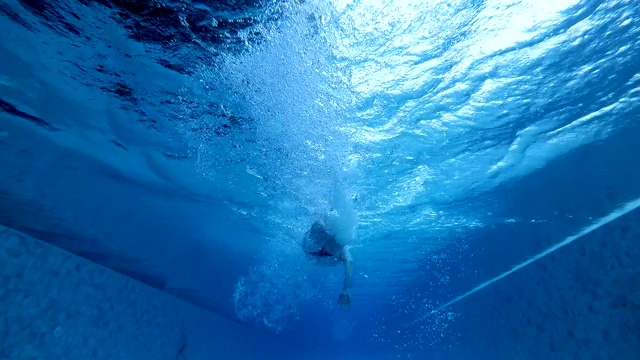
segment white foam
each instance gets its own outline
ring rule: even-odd
[[[355,237],[355,234],[358,221],[358,217],[354,207],[353,200],[344,189],[339,186],[334,186],[331,204],[333,211],[329,212],[326,221],[329,228],[336,236],[339,241],[344,244],[352,244]]]
[[[471,290],[428,312],[414,322],[422,321],[431,315],[440,311],[460,301],[494,283],[523,268],[563,247],[613,221],[622,216],[640,207],[640,196],[619,208],[573,235],[566,238],[562,241],[550,247],[544,251],[521,263],[515,266],[511,269],[477,286]]]

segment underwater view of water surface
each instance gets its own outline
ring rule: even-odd
[[[201,0],[61,0],[57,1],[1,0],[0,17],[0,223],[211,312],[269,340],[246,342],[260,359],[640,359],[640,46],[640,4],[633,0]],[[196,345],[182,337],[183,345],[166,359],[241,358],[230,349],[217,348],[201,358],[187,355]],[[54,338],[65,338],[64,326],[58,326]],[[50,295],[56,284],[42,285]]]

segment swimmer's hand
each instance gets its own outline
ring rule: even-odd
[[[339,296],[338,303],[342,305],[345,310],[349,310],[351,306],[351,301],[350,294],[349,290],[343,290]]]

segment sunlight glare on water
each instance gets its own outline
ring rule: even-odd
[[[450,203],[473,192],[487,191],[504,182],[531,172],[563,153],[582,144],[606,136],[609,127],[604,116],[609,110],[604,103],[602,112],[595,112],[573,129],[562,128],[574,120],[575,113],[559,111],[542,118],[535,116],[552,102],[580,89],[579,82],[568,82],[575,77],[572,66],[590,66],[577,59],[563,59],[557,56],[558,48],[579,46],[590,29],[605,19],[581,16],[577,0],[567,1],[491,1],[476,5],[465,1],[453,2],[385,2],[369,1],[333,2],[339,13],[326,31],[337,47],[335,51],[339,63],[358,99],[354,110],[358,116],[351,124],[353,142],[360,145],[356,163],[366,175],[359,184],[368,196],[362,196],[361,208],[365,225],[376,219],[394,219],[396,215],[431,233],[439,229],[451,229],[452,225],[474,227],[483,215],[468,213],[448,213],[445,218],[435,216],[434,205]],[[372,228],[363,227],[364,234],[392,230],[394,221],[385,221]],[[551,70],[554,63],[561,63],[565,71]],[[414,210],[409,214],[401,211],[409,205]],[[559,30],[564,23],[571,24],[567,29]],[[608,15],[626,17],[624,13]]]

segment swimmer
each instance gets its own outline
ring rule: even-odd
[[[318,265],[332,266],[340,263],[344,263],[345,267],[344,283],[342,291],[339,296],[338,303],[348,310],[351,304],[350,291],[353,273],[353,260],[348,246],[339,243],[335,236],[331,233],[326,224],[326,218],[323,214],[319,219],[315,221],[311,227],[305,234],[302,243],[302,248],[304,252],[314,258]]]

